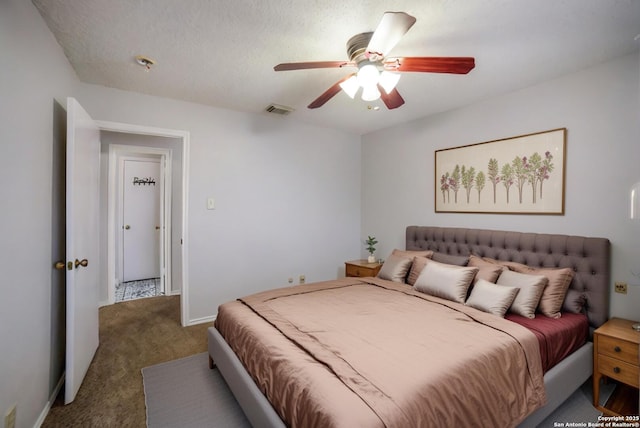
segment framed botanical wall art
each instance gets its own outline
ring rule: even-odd
[[[564,215],[565,162],[566,148],[566,128],[552,130],[509,138],[445,149],[435,151],[435,212],[529,214]]]

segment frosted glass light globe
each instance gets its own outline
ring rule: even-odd
[[[360,86],[364,88],[374,86],[378,83],[379,75],[380,74],[376,66],[372,64],[367,64],[360,68],[357,74],[357,79]]]

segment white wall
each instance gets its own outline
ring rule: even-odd
[[[629,271],[640,272],[640,221],[629,220],[629,190],[632,184],[640,181],[640,92],[639,87],[640,61],[637,53],[565,77],[459,109],[363,136],[362,149],[363,174],[362,183],[362,235],[376,235],[380,240],[379,255],[385,257],[394,248],[403,248],[406,225],[426,225],[496,229],[606,237],[612,242],[612,281],[626,281],[630,284],[627,296],[611,292],[611,316],[640,319],[640,277],[634,277]],[[567,127],[566,195],[565,216],[525,215],[458,214],[434,213],[434,150],[537,132],[562,127]]]
[[[343,271],[343,262],[358,254],[362,246],[360,240],[360,137],[332,130],[298,124],[286,117],[246,114],[116,90],[94,85],[81,84],[77,99],[95,119],[190,131],[188,233],[185,241],[188,252],[189,321],[195,322],[215,316],[218,305],[241,295],[276,286],[287,285],[287,278],[305,274],[307,282],[335,278]],[[216,210],[206,210],[207,197],[215,197]]]
[[[55,222],[61,219],[64,205],[59,186],[60,153],[64,143],[64,113],[65,97],[73,92],[77,79],[56,41],[31,3],[23,0],[2,0],[0,5],[0,143],[2,154],[0,158],[0,199],[2,206],[0,217],[0,271],[2,275],[0,306],[0,414],[3,418],[9,408],[17,404],[17,427],[32,427],[41,414],[62,372],[63,360],[60,341],[64,339],[63,301],[64,285],[60,278],[65,272],[52,269],[55,259],[64,258],[59,242],[53,242],[52,237],[64,238],[64,230]]]

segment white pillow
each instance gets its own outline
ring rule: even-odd
[[[504,270],[497,279],[497,285],[504,286],[516,287],[520,290],[514,300],[510,308],[510,311],[517,314],[531,319],[535,318],[536,309],[548,280],[544,275],[533,275],[515,272],[508,270]]]
[[[464,303],[466,298],[468,289],[472,281],[478,270],[476,267],[462,267],[444,264],[432,261],[428,262],[418,277],[414,285],[415,289],[421,292],[460,303]]]
[[[499,317],[503,317],[519,293],[519,289],[515,287],[497,285],[489,282],[483,279],[478,279],[472,289],[470,295],[465,304],[485,312],[491,313]]]

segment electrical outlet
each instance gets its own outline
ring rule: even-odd
[[[4,427],[7,428],[15,428],[16,422],[16,405],[12,406],[7,412],[5,416],[4,423]]]
[[[299,278],[299,282],[300,284],[304,284],[306,279],[305,276],[306,275],[300,275]]]
[[[625,282],[615,282],[615,292],[623,294],[627,294],[627,283]]]

